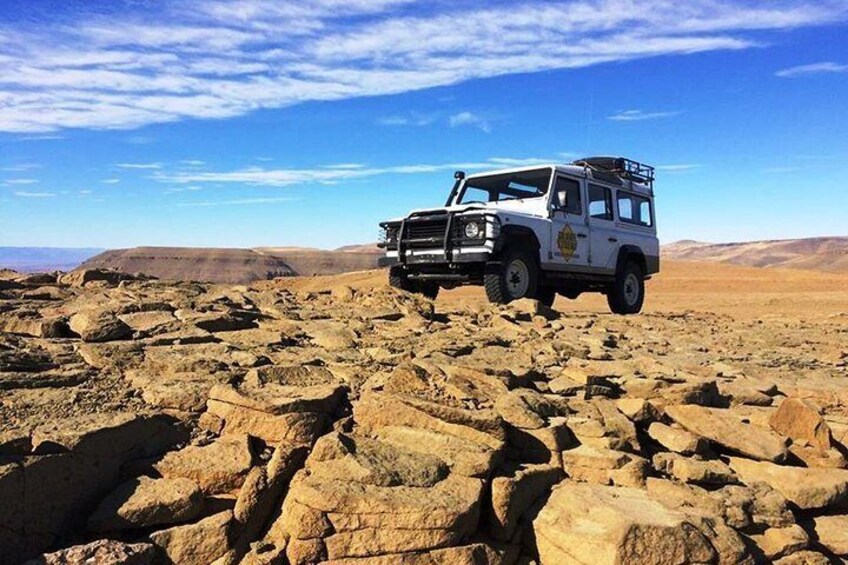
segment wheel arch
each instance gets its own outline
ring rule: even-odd
[[[619,250],[616,265],[616,273],[620,272],[620,271],[628,261],[635,261],[642,270],[643,274],[647,274],[647,263],[645,255],[640,247],[633,245],[624,245]]]
[[[517,241],[523,241],[535,254],[538,263],[541,259],[540,254],[541,244],[534,230],[529,227],[520,225],[503,225],[495,247],[495,252],[499,254],[507,245]]]

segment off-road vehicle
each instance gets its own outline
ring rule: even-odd
[[[630,314],[641,311],[645,293],[645,280],[659,271],[659,254],[654,205],[654,168],[623,157],[590,157],[564,165],[547,165],[500,170],[466,176],[462,171],[455,172],[455,182],[444,207],[412,211],[407,217],[383,222],[380,245],[387,251],[379,264],[390,267],[388,280],[392,286],[436,298],[440,288],[453,288],[460,285],[483,285],[490,302],[505,303],[527,296],[551,306],[557,294],[573,299],[585,292],[605,293],[613,313]]]

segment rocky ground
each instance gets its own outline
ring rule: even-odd
[[[627,317],[580,311],[547,310],[528,300],[503,307],[443,298],[435,303],[378,285],[263,283],[253,287],[166,283],[95,269],[63,276],[0,274],[0,563],[293,563],[377,564],[742,563],[829,563],[848,555],[848,314],[835,311],[809,319],[674,310]]]

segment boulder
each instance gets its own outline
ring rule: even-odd
[[[199,488],[192,480],[184,478],[164,479],[152,479],[144,476],[122,483],[104,499],[88,520],[89,529],[95,531],[112,531],[178,523],[188,521],[198,516],[203,507],[203,497]]]
[[[568,563],[617,564],[621,563],[668,564],[709,563],[716,558],[715,550],[705,536],[679,512],[668,509],[640,489],[603,486],[566,481],[557,486],[533,523],[540,563],[544,565]]]
[[[480,542],[467,545],[419,552],[389,554],[375,557],[355,558],[348,558],[324,561],[323,565],[511,565],[516,562],[518,555],[518,547],[507,545],[496,545]]]
[[[154,558],[154,547],[147,543],[127,543],[119,541],[103,539],[82,545],[78,545],[43,555],[37,558],[28,561],[23,565],[74,565],[120,563],[124,565],[150,565]]]
[[[491,505],[489,509],[489,531],[494,539],[505,541],[512,539],[521,519],[534,504],[549,491],[551,487],[562,479],[563,473],[561,468],[549,465],[523,465],[505,469],[491,480]]]
[[[706,440],[685,430],[685,429],[672,427],[658,422],[652,422],[648,429],[648,435],[661,445],[670,451],[686,455],[703,454],[708,450],[708,444]]]
[[[181,525],[151,533],[150,538],[158,553],[168,562],[183,565],[208,565],[228,552],[230,541],[228,528],[232,518],[232,512],[228,510],[209,516],[195,523]]]
[[[209,391],[208,412],[224,421],[223,434],[248,434],[273,444],[285,441],[291,444],[312,444],[324,430],[344,397],[346,388],[328,370],[321,367],[301,366],[286,367],[269,367],[250,371],[238,387],[231,385],[216,385]]]
[[[837,555],[844,557],[848,557],[848,515],[834,515],[830,516],[821,516],[813,518],[815,536],[818,543],[829,551]]]
[[[766,462],[760,462],[739,458],[730,458],[730,466],[744,484],[762,482],[766,483],[785,496],[787,500],[804,510],[828,508],[848,500],[848,470],[792,467],[782,466]]]
[[[689,483],[718,485],[723,484],[731,484],[736,482],[736,477],[731,469],[720,460],[704,460],[687,457],[674,453],[658,453],[653,458],[653,464],[654,468],[682,482]]]
[[[103,342],[119,340],[130,336],[133,332],[132,328],[122,321],[111,311],[104,309],[91,309],[81,311],[71,316],[69,323],[70,329],[77,334],[86,342]]]
[[[798,398],[786,398],[770,417],[769,424],[774,430],[782,435],[790,438],[795,442],[800,442],[817,448],[822,451],[828,451],[833,445],[831,431],[828,425],[822,416],[818,407],[811,401]]]
[[[154,467],[165,479],[181,478],[192,479],[206,495],[226,493],[240,488],[253,462],[253,457],[248,435],[229,435],[221,438],[203,447],[191,446],[166,454]]]
[[[784,461],[788,453],[784,440],[772,431],[748,423],[746,419],[736,414],[733,410],[709,408],[696,405],[675,405],[665,407],[665,413],[688,431],[705,438],[733,452],[759,460],[777,462]]]
[[[404,450],[362,437],[332,434],[317,443],[304,468],[295,475],[283,504],[282,514],[271,529],[283,532],[288,541],[286,553],[292,564],[357,557],[363,558],[388,554],[430,550],[459,544],[477,530],[483,484],[481,480],[448,473],[445,463],[433,456]]]
[[[804,549],[808,546],[810,541],[807,533],[801,526],[794,524],[780,528],[771,528],[760,534],[751,536],[751,538],[763,554],[768,560],[772,561]]]

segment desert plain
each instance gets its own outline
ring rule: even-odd
[[[848,274],[690,262],[664,261],[662,273],[649,283],[644,314],[625,317],[608,314],[603,297],[558,298],[551,310],[527,299],[504,306],[488,305],[478,287],[445,291],[434,301],[388,288],[384,271],[284,278],[241,285],[161,281],[103,269],[83,269],[65,274],[1,274],[0,299],[0,563],[370,564],[807,563],[838,563],[848,555]]]

